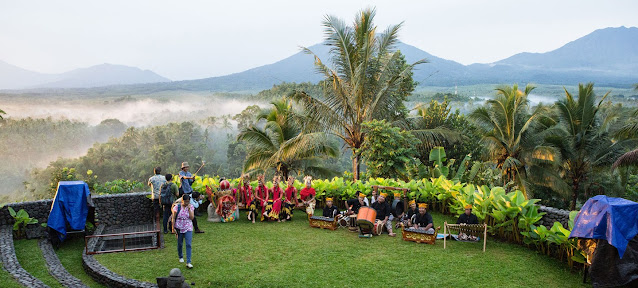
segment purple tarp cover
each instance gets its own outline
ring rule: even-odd
[[[603,195],[599,195],[589,199],[583,206],[574,221],[574,227],[568,238],[575,238],[604,239],[618,250],[621,260],[628,244],[638,233],[638,203],[621,198],[608,197]]]

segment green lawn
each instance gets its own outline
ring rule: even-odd
[[[18,288],[22,287],[18,282],[14,280],[12,276],[6,271],[2,268],[0,268],[0,283],[2,283],[2,287],[11,288]],[[2,263],[0,260],[0,267],[2,267]]]
[[[46,264],[38,244],[38,240],[15,240],[14,245],[17,258],[21,266],[29,273],[43,282],[50,287],[58,287],[63,288],[63,286],[54,278],[49,274]]]
[[[438,287],[587,287],[581,283],[581,274],[570,272],[567,265],[522,246],[488,240],[487,253],[482,253],[482,244],[453,242],[444,251],[442,242],[431,245],[402,241],[399,235],[394,238],[384,235],[370,239],[361,239],[355,234],[342,229],[333,231],[310,228],[303,212],[295,212],[295,221],[284,223],[248,223],[242,211],[242,221],[230,223],[208,223],[203,216],[198,219],[205,234],[196,234],[193,243],[193,259],[194,269],[188,270],[178,261],[175,236],[168,234],[165,249],[139,252],[105,254],[96,256],[99,261],[113,271],[131,278],[153,282],[157,276],[167,275],[171,268],[178,267],[182,269],[187,279],[196,282],[197,287],[237,286],[244,287],[356,287],[363,286],[386,287],[421,287],[434,285]],[[450,217],[437,214],[432,214],[436,225],[442,225],[444,220],[453,221]]]
[[[94,281],[89,275],[85,273],[82,264],[82,251],[84,248],[85,243],[83,237],[75,236],[71,238],[66,240],[56,252],[60,261],[68,272],[80,280],[85,284],[91,287],[106,287]]]

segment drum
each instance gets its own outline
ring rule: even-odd
[[[384,226],[381,221],[376,221],[374,227],[373,234],[376,235],[380,235],[384,232],[383,231]]]
[[[373,208],[367,207],[361,207],[357,215],[357,223],[362,231],[373,231],[374,225],[376,218],[377,212]]]

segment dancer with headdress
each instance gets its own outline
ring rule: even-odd
[[[283,203],[283,207],[281,215],[283,221],[292,220],[293,211],[294,207],[298,205],[297,194],[297,190],[294,186],[295,177],[289,176],[287,180],[287,187],[285,191],[285,195]]]
[[[281,222],[280,215],[282,207],[282,199],[284,194],[280,186],[280,176],[274,176],[273,181],[273,188],[271,189],[272,201],[272,207],[268,215],[269,221],[276,221]],[[270,205],[270,200],[269,203]]]
[[[304,179],[305,186],[300,192],[302,202],[300,206],[306,207],[305,208],[309,218],[314,215],[314,213],[316,202],[315,197],[316,193],[315,189],[311,187],[312,181],[312,176],[305,176]]]
[[[252,186],[250,186],[250,174],[243,174],[241,178],[240,186],[238,191],[237,201],[239,208],[245,207],[244,208],[248,209],[247,217],[249,221],[255,222],[255,215],[257,215],[254,208],[256,208],[253,202],[254,198]]]
[[[260,207],[255,207],[255,213],[257,209],[260,209],[260,214],[261,216],[259,220],[263,222],[268,214],[268,203],[270,198],[269,197],[269,190],[265,185],[264,174],[258,176],[258,187],[256,192],[255,193],[255,197],[258,202],[259,206]]]

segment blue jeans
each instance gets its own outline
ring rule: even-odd
[[[182,244],[184,239],[185,239],[186,245],[186,263],[191,263],[191,257],[192,249],[191,245],[192,241],[193,231],[187,231],[189,232],[182,233],[178,233],[178,243],[177,245],[178,255],[181,260],[183,257]]]

